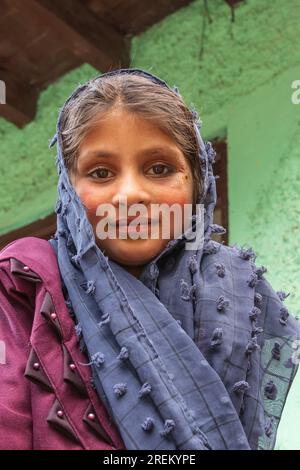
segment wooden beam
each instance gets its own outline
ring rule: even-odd
[[[104,72],[116,68],[129,66],[130,62],[129,50],[130,46],[129,39],[125,37],[90,11],[81,0],[26,0],[11,0],[20,10],[29,8],[31,13],[39,17],[41,22],[49,27],[58,34],[62,42],[70,51],[84,62],[88,62],[98,70]]]
[[[40,219],[32,223],[10,232],[6,234],[0,236],[0,249],[4,248],[8,244],[17,239],[31,236],[40,238],[48,240],[55,233],[56,229],[56,214],[52,212],[52,214],[42,219]]]
[[[39,91],[37,88],[24,81],[18,80],[15,74],[10,73],[0,69],[0,79],[5,83],[6,93],[6,100],[5,104],[0,104],[0,115],[17,126],[21,128],[31,121],[32,121],[35,115],[37,99]]]

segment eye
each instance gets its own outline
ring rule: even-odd
[[[96,169],[92,171],[92,172],[88,174],[93,178],[103,179],[108,178],[108,176],[109,170],[103,167],[100,167]],[[95,175],[96,173],[96,176],[92,176]]]
[[[154,175],[157,176],[164,176],[169,175],[169,174],[174,172],[174,168],[171,167],[171,166],[163,164],[156,164],[152,166],[151,169],[154,169]],[[164,171],[165,170],[167,171]]]

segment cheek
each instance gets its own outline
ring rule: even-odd
[[[171,183],[165,188],[164,193],[164,202],[173,203],[177,203],[181,205],[185,204],[192,203],[193,199],[193,185],[191,176],[185,173],[186,174],[181,174]]]
[[[95,190],[94,188],[80,185],[75,189],[80,199],[86,208],[88,217],[90,221],[93,225],[97,222],[99,218],[96,214],[97,209],[100,204],[107,202],[107,198],[103,195],[99,194],[99,190]]]
[[[188,202],[192,203],[193,197],[193,180],[191,175],[189,174],[184,174],[186,175],[182,175],[181,181],[182,191],[184,195],[186,203],[187,202]]]

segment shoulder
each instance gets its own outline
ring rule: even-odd
[[[213,282],[218,283],[226,290],[233,290],[234,293],[250,298],[257,288],[261,287],[267,282],[264,275],[267,270],[264,266],[257,266],[256,261],[256,254],[252,247],[240,247],[237,245],[225,245],[210,239],[203,247],[203,254],[201,260],[201,269],[204,277],[208,277]],[[278,297],[275,292],[274,297]]]
[[[57,259],[55,252],[49,241],[36,237],[22,237],[6,245],[0,252],[0,266],[5,266],[9,260],[10,266],[10,271],[22,271],[24,276],[29,276],[33,273],[35,273],[42,279],[47,282],[55,275],[59,274]]]
[[[53,251],[52,247],[48,241],[37,237],[23,237],[13,241],[0,250],[0,260],[16,254],[26,253],[32,257],[36,257],[41,252],[45,253]]]
[[[295,334],[300,335],[299,322],[295,322],[294,317],[289,315],[288,310],[283,303],[288,294],[282,291],[275,291],[268,279],[268,270],[264,265],[259,266],[256,262],[256,254],[252,247],[240,247],[236,245],[227,246],[211,240],[204,247],[201,266],[201,270],[204,278],[209,279],[211,283],[217,284],[227,292],[231,291],[233,296],[243,297],[244,301],[248,298],[254,298],[255,307],[259,307],[269,319],[270,325],[272,324],[272,331],[276,330],[279,336],[278,325],[284,325],[286,334],[289,329],[286,325],[290,322],[291,328],[289,332],[292,336]]]
[[[240,268],[244,269],[253,270],[254,267],[255,253],[252,248],[242,248],[235,245],[226,245],[211,239],[204,244],[201,255],[201,262],[206,265],[211,263],[223,266],[232,272],[240,269]]]

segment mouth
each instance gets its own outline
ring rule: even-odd
[[[158,219],[155,219],[139,218],[134,225],[134,227],[145,226],[156,225],[160,222],[159,221]],[[118,227],[129,227],[131,222],[137,218],[132,218],[134,219],[122,219],[115,222],[117,228]]]

